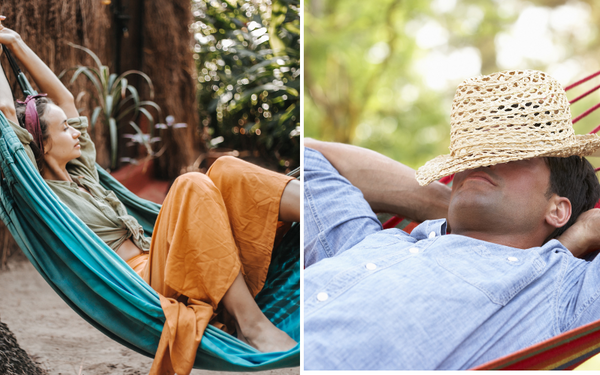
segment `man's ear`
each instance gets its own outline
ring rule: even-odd
[[[559,228],[565,225],[569,220],[571,216],[572,211],[572,207],[569,199],[565,197],[561,197],[556,194],[553,194],[549,201],[549,205],[548,210],[545,217],[546,222],[550,225],[555,228]]]

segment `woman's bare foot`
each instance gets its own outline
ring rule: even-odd
[[[297,343],[288,335],[284,332],[276,327],[269,321],[266,319],[256,322],[246,322],[244,329],[243,330],[237,322],[236,323],[237,338],[262,352],[273,352],[286,351],[296,346]]]
[[[238,338],[243,341],[262,352],[286,351],[294,347],[297,343],[290,337],[286,333],[274,326],[262,312],[254,300],[248,289],[241,273],[239,273],[230,288],[223,297],[222,302],[226,310],[232,315],[236,322],[236,329]]]

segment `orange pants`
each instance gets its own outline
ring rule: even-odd
[[[271,252],[281,223],[278,222],[280,199],[286,185],[292,178],[264,169],[232,157],[222,157],[217,160],[206,174],[190,173],[181,176],[175,180],[163,204],[154,227],[150,252],[130,259],[127,263],[159,294],[166,321],[152,368],[151,374],[186,374],[191,371],[198,346],[208,323],[223,326],[224,317],[218,315],[219,303],[241,270],[252,296],[256,295],[264,285],[271,258]]]

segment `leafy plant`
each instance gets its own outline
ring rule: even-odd
[[[199,102],[203,125],[213,137],[221,136],[225,139],[222,145],[238,149],[251,150],[256,154],[276,160],[283,169],[289,169],[299,165],[300,106],[299,91],[300,59],[299,0],[256,0],[217,2],[213,0],[194,0],[193,9],[196,22],[191,27],[197,42],[194,48],[197,66]]]
[[[145,173],[147,165],[147,162],[154,158],[160,157],[168,147],[168,143],[163,144],[159,150],[155,152],[152,146],[155,143],[161,141],[161,137],[153,137],[152,134],[144,133],[132,120],[129,123],[135,131],[135,134],[124,134],[123,137],[129,139],[129,142],[125,146],[143,146],[146,151],[146,155],[143,159],[144,166],[143,173]],[[166,117],[166,123],[157,123],[155,126],[156,129],[178,129],[187,127],[187,123],[175,123],[175,118],[170,115]],[[139,164],[138,160],[136,159],[125,157],[119,158],[123,162],[127,162],[135,165]]]
[[[154,107],[160,115],[160,107],[152,100],[140,100],[138,90],[130,84],[127,77],[133,74],[141,76],[149,86],[151,99],[154,99],[154,89],[151,79],[143,72],[136,70],[130,70],[118,75],[110,72],[108,66],[102,64],[96,54],[84,47],[70,43],[71,47],[84,51],[94,60],[96,67],[76,65],[60,73],[59,80],[69,71],[75,71],[70,81],[71,85],[81,75],[87,78],[93,85],[96,91],[94,97],[97,103],[90,119],[90,125],[92,130],[100,118],[102,124],[109,130],[110,142],[111,168],[115,168],[117,163],[118,145],[118,127],[122,120],[129,119],[128,123],[135,129],[138,134],[142,132],[135,123],[143,115],[148,119],[150,132],[149,139],[153,139],[154,118],[147,107]]]

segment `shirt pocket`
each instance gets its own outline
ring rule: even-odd
[[[524,250],[510,249],[510,251],[502,251],[507,248],[489,250],[484,246],[454,248],[436,256],[436,261],[441,267],[483,292],[493,303],[504,306],[516,295],[540,276],[544,271],[546,264],[536,252],[531,250]]]

